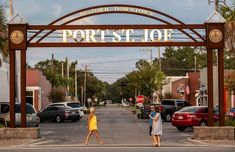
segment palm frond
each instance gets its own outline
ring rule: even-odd
[[[225,25],[225,44],[227,48],[228,48],[230,52],[235,52],[235,2],[233,2],[231,7],[224,5],[220,5],[219,10],[220,13],[226,20],[227,21]]]

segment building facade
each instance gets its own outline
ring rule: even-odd
[[[199,72],[189,72],[185,75],[187,76],[181,76],[167,77],[168,81],[168,82],[163,88],[163,96],[167,94],[168,93],[172,95],[172,98],[181,99],[186,101],[192,105],[196,105],[196,97],[199,91],[200,84],[199,77],[200,79],[200,75]]]
[[[0,102],[9,102],[9,65],[3,58],[0,52],[0,80],[1,88],[2,88],[0,92]]]
[[[48,97],[49,93],[51,90],[51,85],[50,83],[42,73],[40,70],[36,69],[27,69],[26,76],[26,102],[32,104],[36,110],[36,111],[40,111],[40,110],[45,108],[46,106],[50,104]]]

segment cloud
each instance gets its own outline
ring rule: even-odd
[[[93,18],[87,17],[89,18],[79,19],[81,20],[76,20],[73,22],[67,25],[90,25],[95,24],[95,19]],[[72,17],[68,17],[59,22],[59,24],[61,24],[71,20],[75,18],[77,16],[70,16]]]
[[[61,16],[62,10],[62,6],[58,4],[53,4],[52,7],[52,11],[54,16],[56,17]]]

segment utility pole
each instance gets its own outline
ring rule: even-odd
[[[86,86],[87,88],[86,82],[87,84],[87,65],[85,65],[84,79],[84,92],[83,90],[84,94],[83,92],[84,99],[83,102],[84,100],[84,105],[86,105],[86,101],[87,103],[86,98],[86,88],[87,90]]]
[[[82,85],[81,88],[81,105],[84,106],[85,106],[84,97],[84,89]]]
[[[10,16],[13,17],[14,13],[13,3],[12,0],[9,0],[10,8]]]
[[[162,71],[162,66],[161,63],[162,65],[161,60],[161,54],[160,50],[161,52],[160,47],[158,47],[158,51],[159,63],[159,70]],[[157,96],[158,98],[156,99],[160,100],[156,102],[160,102],[162,95],[162,89],[160,83],[159,86]]]
[[[161,55],[160,48],[161,47],[158,47],[158,51],[159,63],[159,70],[161,71],[162,70],[161,65],[161,57],[160,53]]]
[[[54,54],[52,54],[51,68],[51,72],[52,72],[51,76],[52,88],[54,88]]]
[[[197,58],[198,57],[194,56],[194,70],[196,73],[197,69]]]
[[[78,98],[77,93],[77,67],[76,69],[77,66],[75,64],[75,101],[76,103]]]
[[[150,54],[150,63],[152,66],[153,62],[152,57],[153,59],[152,54],[152,49],[140,49],[140,51],[148,51]]]
[[[219,3],[222,3],[226,5],[226,0],[208,0],[209,5],[212,3],[216,4],[215,5],[215,9],[218,13],[219,9]]]
[[[62,70],[61,75],[63,79],[64,77],[64,63],[62,61]]]
[[[69,80],[69,61],[67,57],[66,57],[67,71],[67,80]],[[68,94],[70,89],[69,86],[69,85],[68,83],[67,88]]]

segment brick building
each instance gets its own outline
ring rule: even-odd
[[[42,73],[40,70],[36,69],[27,69],[26,74],[26,102],[32,104],[36,110],[37,111],[38,111],[45,108],[50,103],[48,99],[48,95],[51,89],[51,85],[50,83]]]
[[[200,85],[200,81],[199,80],[200,76],[199,72],[190,72],[186,74],[186,77],[179,79],[173,82],[172,83],[172,96],[175,98],[181,99],[187,101],[192,105],[196,105],[196,95],[199,90]]]

